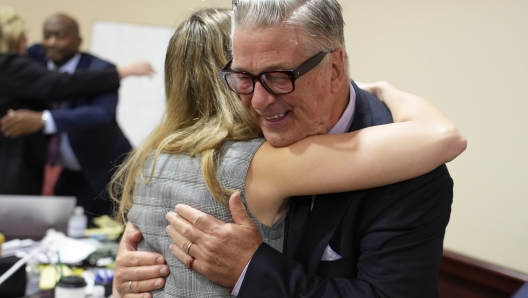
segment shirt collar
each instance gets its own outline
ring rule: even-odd
[[[352,122],[354,115],[356,98],[356,94],[352,84],[350,84],[349,101],[348,105],[345,110],[341,117],[334,127],[327,133],[329,134],[342,134],[347,132]]]
[[[81,53],[76,53],[74,56],[63,65],[59,68],[50,60],[48,60],[47,66],[49,70],[57,70],[62,73],[70,73],[70,74],[75,72],[81,57]]]

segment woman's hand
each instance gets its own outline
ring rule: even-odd
[[[145,62],[136,62],[134,63],[119,67],[117,67],[117,71],[121,79],[131,75],[141,76],[146,75],[150,75],[154,73],[154,69],[153,68],[149,63]]]

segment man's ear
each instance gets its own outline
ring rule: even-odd
[[[79,50],[83,40],[82,39],[79,35],[77,42],[77,49]]]
[[[345,68],[345,56],[344,58],[345,53],[342,48],[339,48],[334,50],[334,51],[330,53],[331,57],[331,89],[332,93],[337,93],[346,79]]]

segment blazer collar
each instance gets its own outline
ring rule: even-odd
[[[304,231],[299,247],[301,248],[298,252],[296,259],[306,266],[309,274],[316,274],[325,248],[330,241],[336,229],[343,217],[352,201],[347,192],[347,195],[337,194],[328,194],[320,195],[315,202],[313,210],[310,214],[309,219]]]
[[[80,53],[81,56],[79,62],[77,66],[77,69],[88,69],[91,63],[91,56],[84,53]]]
[[[285,240],[285,253],[293,257],[306,266],[309,274],[316,274],[325,248],[330,241],[341,220],[352,201],[348,193],[342,193],[347,195],[335,194],[327,194],[318,196],[314,206],[307,219],[303,220],[304,215],[298,213],[306,213],[307,206],[310,206],[311,200],[305,197],[296,199],[297,206],[292,206],[296,214],[292,212],[288,229],[287,237]],[[373,125],[372,108],[367,99],[363,90],[360,89],[352,80],[351,83],[356,93],[356,105],[354,114],[354,118],[348,131],[352,131]],[[304,233],[299,233],[302,229]]]
[[[354,117],[350,127],[349,132],[361,129],[367,127],[373,126],[373,113],[372,108],[367,99],[364,90],[360,89],[352,80],[351,84],[355,90],[356,94],[356,105]]]

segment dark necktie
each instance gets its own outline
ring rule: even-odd
[[[60,133],[56,133],[51,135],[48,141],[47,163],[48,164],[52,166],[57,166],[59,161],[60,147]],[[57,110],[60,108],[60,104],[55,102],[53,103],[52,104],[52,110]]]
[[[42,188],[42,195],[47,195],[49,196],[54,195],[54,188],[62,169],[59,165],[60,145],[60,133],[56,133],[51,135],[48,141],[47,154],[46,166],[45,166],[43,187]],[[60,109],[60,104],[56,103],[52,103],[52,110]]]

